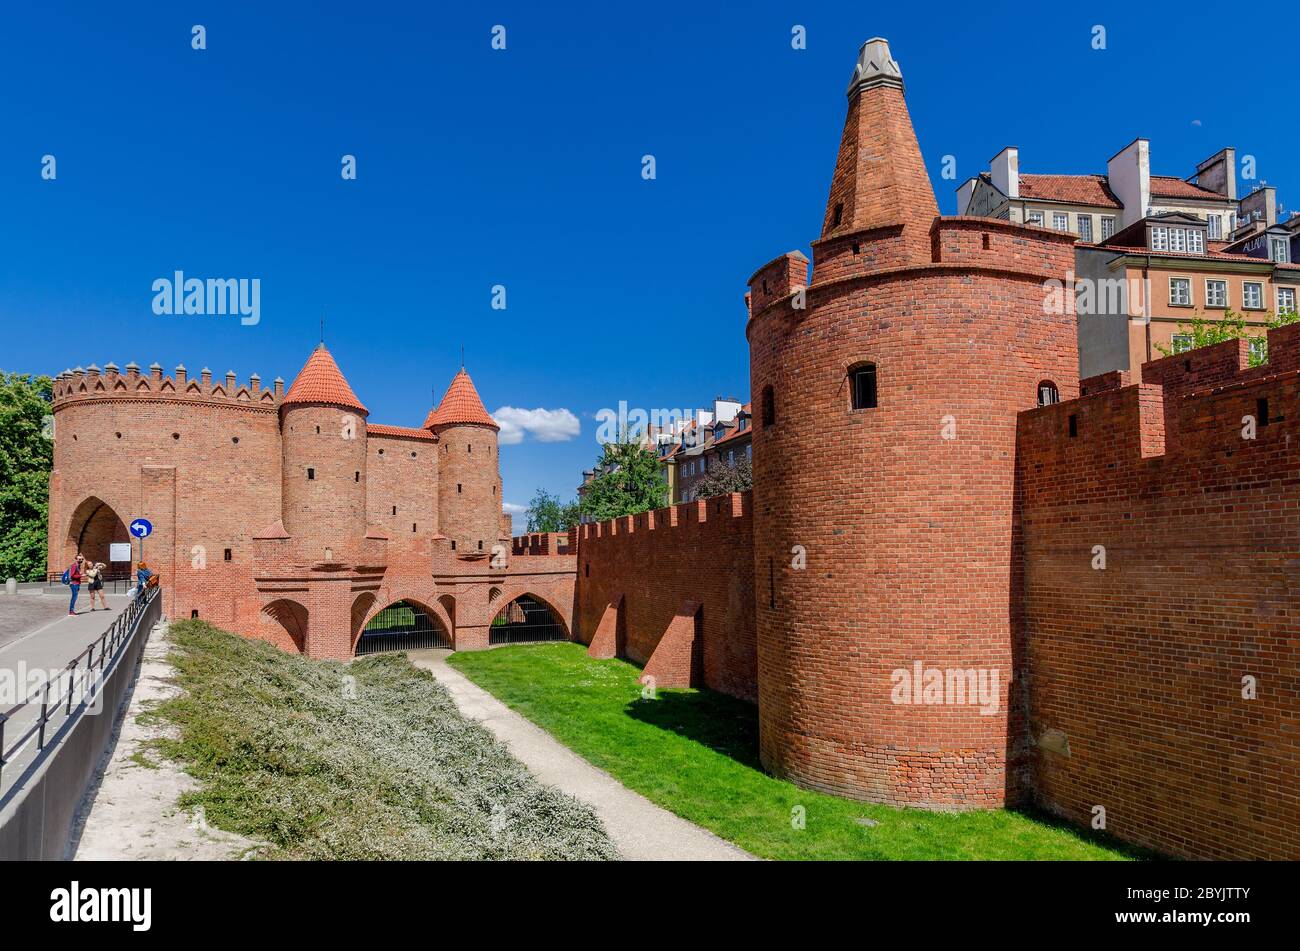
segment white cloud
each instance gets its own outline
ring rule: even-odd
[[[526,513],[528,508],[527,506],[514,503],[503,503],[503,510],[508,514],[513,515],[520,515]]]
[[[521,443],[528,433],[538,442],[558,442],[570,440],[580,433],[579,419],[567,409],[523,409],[504,405],[491,415],[500,427],[499,442],[506,445]]]

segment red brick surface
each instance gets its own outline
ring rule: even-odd
[[[578,543],[577,612],[576,637],[591,646],[592,656],[622,656],[647,666],[647,672],[660,674],[659,686],[703,685],[741,698],[756,698],[751,504],[748,492],[700,501],[581,527]],[[653,656],[688,601],[703,607],[703,644],[677,651],[684,630],[677,627],[663,655]],[[693,628],[687,627],[686,641],[693,639]]]

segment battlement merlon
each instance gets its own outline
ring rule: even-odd
[[[597,539],[664,529],[688,528],[712,523],[732,527],[752,512],[752,491],[744,491],[696,501],[686,502],[654,510],[580,526],[579,540]]]
[[[763,265],[748,280],[749,291],[747,297],[750,313],[761,312],[774,302],[790,296],[807,285],[809,276],[809,261],[802,252],[795,250],[786,253]]]
[[[269,388],[263,387],[260,375],[253,373],[246,383],[240,384],[234,371],[228,371],[221,382],[214,382],[212,371],[204,367],[197,379],[190,377],[184,365],[177,366],[172,376],[165,375],[161,366],[154,362],[145,373],[133,361],[122,368],[111,362],[102,369],[93,364],[63,371],[53,379],[53,407],[56,411],[71,403],[80,401],[97,402],[107,400],[156,400],[202,402],[270,412],[277,409],[285,391],[284,381],[278,377]]]
[[[1269,361],[1250,368],[1247,340],[1234,340],[1145,363],[1140,383],[1124,370],[1083,379],[1080,398],[1022,412],[1019,416],[1017,454],[1026,498],[1055,498],[1064,501],[1090,494],[1098,498],[1133,493],[1143,484],[1174,485],[1186,480],[1238,488],[1275,477],[1294,478],[1299,461],[1285,451],[1300,422],[1300,323],[1269,331]]]

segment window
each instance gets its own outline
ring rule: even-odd
[[[460,494],[462,493],[462,484],[457,483],[457,493]]]
[[[1289,263],[1288,244],[1287,239],[1275,238],[1270,241],[1270,260],[1276,263]]]
[[[1078,436],[1078,419],[1077,414],[1070,414],[1068,418],[1068,431],[1069,437],[1074,438]]]
[[[1039,383],[1038,388],[1038,406],[1045,406],[1054,405],[1060,402],[1059,390],[1053,382],[1048,379]]]
[[[1249,352],[1253,361],[1257,363],[1264,363],[1267,359],[1267,339],[1263,337],[1257,337],[1255,338],[1249,338]]]
[[[734,452],[733,450],[728,450],[728,467],[734,466],[735,463]]]
[[[1243,282],[1243,304],[1244,308],[1258,310],[1263,308],[1263,287],[1262,283],[1252,282]]]
[[[1053,213],[1053,229],[1061,231],[1067,231],[1069,227],[1069,218],[1068,214],[1062,213]]]
[[[1206,305],[1210,307],[1226,308],[1228,304],[1227,282],[1223,280],[1206,279]]]
[[[1188,237],[1188,250],[1194,253],[1205,253],[1205,235],[1198,229],[1189,229],[1187,233]]]
[[[1208,231],[1208,237],[1212,240],[1218,240],[1222,239],[1223,232],[1222,227],[1222,217],[1219,215],[1207,215]]]
[[[1194,339],[1192,335],[1188,334],[1173,334],[1171,342],[1172,353],[1177,354],[1187,352],[1193,348]]]
[[[1081,241],[1091,242],[1093,234],[1092,221],[1092,215],[1077,215],[1078,229],[1078,235]]]
[[[1176,252],[1184,252],[1188,250],[1187,237],[1187,233],[1185,229],[1177,228],[1173,228],[1168,230],[1170,238],[1169,245],[1169,250]]]
[[[775,421],[775,413],[774,390],[772,386],[768,385],[763,389],[762,404],[762,415],[763,423],[764,427],[773,425]]]
[[[314,468],[307,468],[307,480],[311,481],[315,480],[315,472]]]
[[[1162,227],[1155,227],[1151,229],[1151,246],[1152,250],[1162,251],[1169,249],[1169,229]]]
[[[1277,288],[1277,294],[1276,309],[1278,314],[1291,313],[1296,313],[1296,288]]]
[[[233,555],[232,549],[226,548],[223,552],[223,560],[228,562],[232,561]]]
[[[746,459],[752,459],[752,445],[746,445]]]
[[[843,213],[843,203],[837,203],[834,208],[833,217],[833,222],[832,227],[837,227],[842,223]]]
[[[1170,294],[1169,301],[1171,306],[1192,306],[1191,280],[1187,278],[1170,278]]]
[[[455,540],[453,539],[450,546],[452,551],[455,551],[457,548],[457,544]]]
[[[1044,220],[1042,211],[1028,211],[1026,214],[1026,223],[1033,225],[1043,225]]]
[[[869,363],[850,369],[852,409],[857,410],[877,408],[877,373],[875,365]]]
[[[1269,425],[1270,421],[1268,398],[1257,398],[1256,403],[1256,412],[1257,426],[1261,427]]]
[[[1116,217],[1112,216],[1102,216],[1101,221],[1101,237],[1104,240],[1113,236],[1116,229]]]
[[[354,482],[359,483],[360,479],[360,474],[359,470],[354,472]]]
[[[477,548],[481,551],[483,547],[483,541],[479,540],[477,544]]]
[[[393,506],[392,507],[392,515],[396,516],[397,512],[397,506],[395,505]]]

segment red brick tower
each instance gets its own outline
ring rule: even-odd
[[[368,413],[348,384],[328,350],[321,343],[312,354],[280,404],[282,443],[282,520],[285,531],[292,537],[295,556],[309,563],[352,563],[359,555],[360,544],[367,531],[366,502],[366,421]]]
[[[805,257],[794,251],[760,268],[750,280],[748,333],[754,401],[754,516],[761,752],[766,767],[803,785],[874,801],[948,808],[1000,806],[1008,796],[1008,752],[1016,718],[1007,714],[1018,612],[1014,509],[1016,413],[1036,404],[1040,382],[1051,380],[1065,399],[1078,393],[1074,317],[1044,314],[1043,280],[1063,278],[1073,261],[1072,236],[986,219],[940,218],[904,98],[902,75],[884,39],[864,43],[848,92],[848,112],[810,286]]]
[[[462,366],[455,376],[438,407],[430,413],[423,426],[439,436],[439,532],[449,539],[458,558],[487,558],[498,541],[502,524],[498,454],[498,426],[485,409],[469,375]]]

